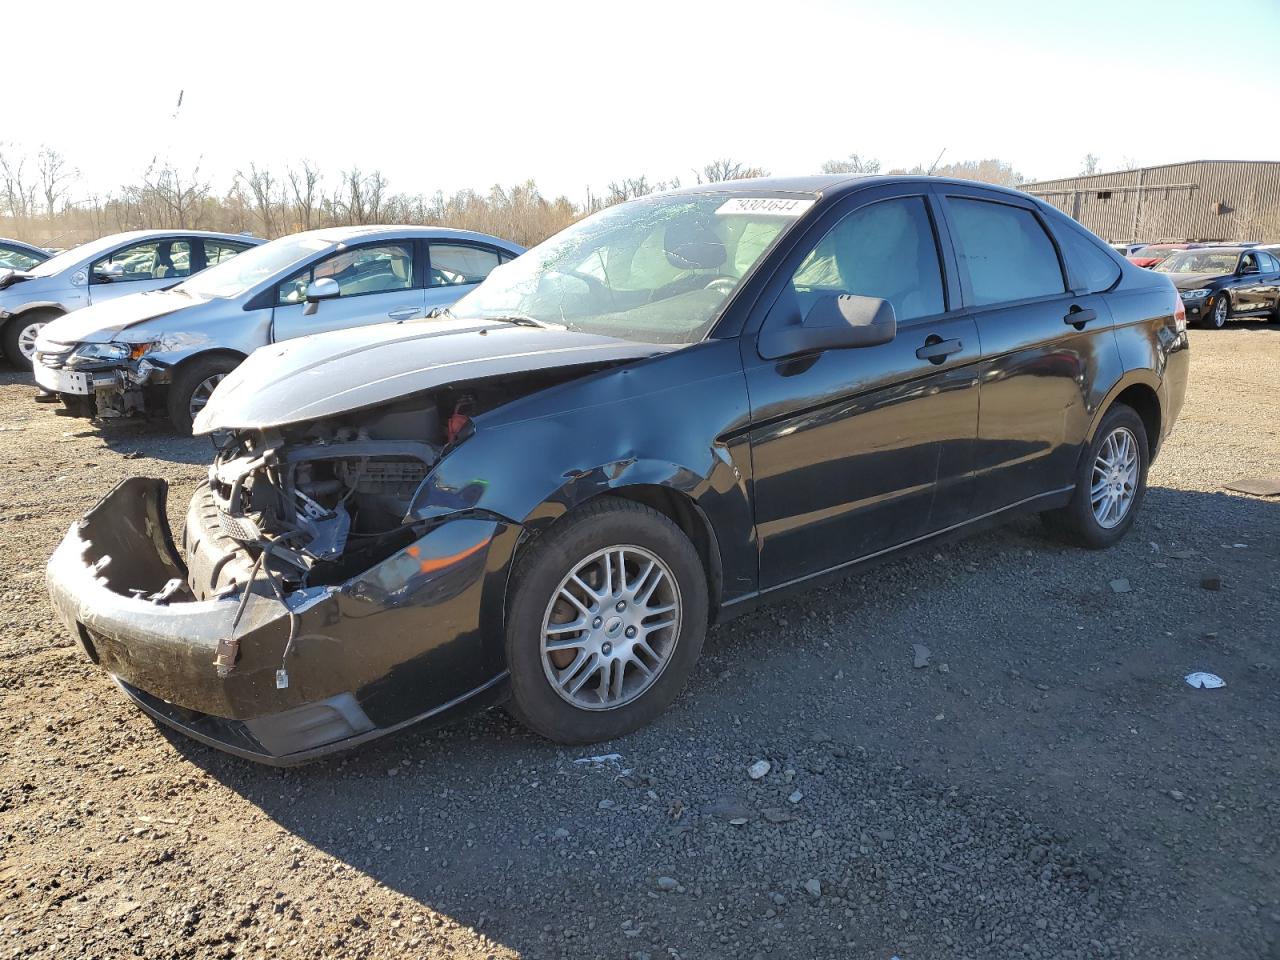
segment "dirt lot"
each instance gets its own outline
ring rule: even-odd
[[[1221,333],[1193,332],[1193,386],[1175,434],[1153,470],[1146,508],[1125,544],[1100,554],[1059,547],[1030,520],[760,612],[716,630],[685,696],[651,729],[595,750],[565,750],[530,736],[498,711],[443,730],[410,731],[355,756],[286,772],[253,766],[161,731],[130,705],[52,622],[43,587],[43,563],[69,523],[123,476],[141,473],[169,477],[182,504],[209,457],[208,444],[132,423],[99,428],[34,405],[22,376],[0,376],[0,956],[236,956],[728,958],[1280,957],[1280,502],[1225,493],[1220,484],[1246,474],[1280,474],[1280,329],[1244,324]],[[1205,669],[1226,678],[1224,690],[1191,690],[1181,677]],[[913,643],[929,647],[930,665],[913,668]],[[752,782],[747,766],[770,759],[772,772]],[[1202,575],[1221,576],[1222,590],[1202,589]],[[616,750],[620,761],[576,762]]]

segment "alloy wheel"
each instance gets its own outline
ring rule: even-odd
[[[1229,302],[1226,294],[1224,292],[1220,297],[1214,307],[1213,317],[1213,321],[1215,328],[1220,329],[1224,327],[1228,318],[1229,310]]]
[[[226,373],[217,373],[208,377],[199,383],[192,392],[189,402],[189,411],[192,422],[201,410],[206,406],[214,389],[225,377]]]
[[[653,552],[635,545],[616,545],[595,552],[575,565],[561,581],[546,608],[541,631],[541,657],[544,673],[554,692],[574,706],[586,710],[611,710],[632,702],[652,687],[672,658],[681,629],[682,605],[678,583],[667,564]]]
[[[1092,472],[1090,498],[1094,518],[1101,527],[1111,529],[1120,524],[1128,514],[1136,497],[1140,467],[1138,447],[1135,435],[1125,426],[1115,428],[1105,439],[1098,450]]]

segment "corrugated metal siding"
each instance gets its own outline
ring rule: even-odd
[[[1025,184],[1020,189],[1041,197],[1072,216],[1101,237],[1111,240],[1280,240],[1280,162],[1252,161],[1198,161]]]

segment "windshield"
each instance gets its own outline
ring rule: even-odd
[[[314,253],[331,247],[333,242],[313,236],[304,235],[282,238],[254,247],[197,274],[174,288],[197,298],[232,298],[242,294],[263,281],[271,278]]]
[[[708,194],[648,197],[611,207],[569,227],[510,263],[496,268],[477,289],[459,301],[451,311],[457,317],[532,321],[635,341],[658,343],[695,343],[706,335],[726,301],[774,243],[814,201],[808,197],[747,197],[716,191]]]
[[[1153,268],[1156,272],[1182,274],[1229,274],[1235,271],[1239,254],[1235,252],[1180,251],[1169,256]]]
[[[128,241],[126,236],[113,235],[96,240],[90,241],[62,252],[31,268],[29,272],[34,276],[51,276],[80,263],[85,259],[110,250]]]

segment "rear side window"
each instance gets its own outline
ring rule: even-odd
[[[220,241],[204,240],[204,246],[207,266],[212,266],[232,258],[247,249],[248,245],[238,244]]]
[[[492,249],[460,245],[440,244],[432,243],[430,249],[429,287],[474,284],[483,281],[491,270],[499,264],[498,252]]]
[[[1121,268],[1098,245],[1079,231],[1066,224],[1055,225],[1055,234],[1070,271],[1084,288],[1084,292],[1097,292],[1109,289],[1120,278]]]
[[[1051,240],[1037,219],[1029,210],[1001,203],[952,197],[948,199],[948,213],[957,255],[969,276],[971,297],[976,305],[991,304],[1065,293],[1066,289],[1056,251]]]
[[[801,317],[822,296],[845,293],[883,298],[893,305],[898,321],[907,321],[945,311],[939,256],[930,219],[923,197],[910,197],[880,201],[855,211],[836,224],[805,257],[791,280]]]

